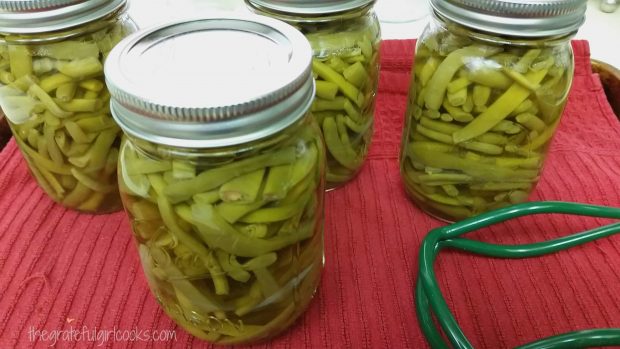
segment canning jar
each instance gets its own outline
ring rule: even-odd
[[[371,142],[373,130],[375,99],[378,84],[379,66],[380,25],[373,9],[374,0],[323,0],[317,1],[245,0],[251,11],[285,21],[300,30],[310,42],[313,50],[313,73],[316,79],[316,98],[311,110],[322,130],[327,150],[327,185],[329,189],[340,186],[352,179],[360,170],[367,156]]]
[[[125,133],[119,156],[119,181],[122,200],[131,224],[143,267],[152,291],[168,315],[187,331],[200,338],[219,344],[251,343],[271,337],[285,329],[305,310],[317,288],[323,264],[323,211],[325,152],[318,126],[309,112],[314,95],[310,46],[303,36],[290,25],[266,17],[210,18],[180,21],[141,31],[121,42],[111,53],[105,66],[106,78],[112,95],[111,108],[113,116]]]
[[[417,43],[400,155],[400,171],[407,193],[418,206],[432,215],[448,221],[455,221],[495,208],[526,201],[539,179],[552,137],[560,121],[572,80],[574,67],[570,39],[584,21],[586,2],[578,0],[564,0],[552,2],[530,2],[490,0],[475,2],[463,0],[431,0],[432,18]]]
[[[39,186],[55,201],[69,208],[87,212],[100,213],[116,211],[122,209],[117,185],[116,166],[121,133],[109,113],[109,94],[104,83],[103,63],[111,48],[125,36],[137,28],[126,12],[126,0],[58,0],[48,1],[0,1],[0,102],[18,146]]]

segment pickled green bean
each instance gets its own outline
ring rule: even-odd
[[[265,208],[259,209],[244,216],[240,220],[241,222],[248,223],[266,223],[282,221],[293,217],[296,213],[301,211],[306,204],[309,197],[303,197],[297,202],[292,204],[275,207]],[[309,196],[309,193],[305,196]]]
[[[5,70],[0,70],[0,82],[3,84],[8,85],[15,81],[13,74]]]
[[[194,303],[195,309],[209,313],[221,308],[218,304],[192,285],[191,282],[184,279],[183,274],[170,260],[168,256],[161,249],[155,248],[150,248],[149,253],[153,260],[164,274],[168,277],[166,281],[173,283],[176,290],[181,291],[176,294],[183,294],[184,299]]]
[[[540,87],[539,84],[532,82],[526,77],[522,74],[516,71],[509,68],[504,68],[504,72],[511,78],[516,82],[520,84],[524,87],[535,93]]]
[[[40,86],[46,93],[50,93],[50,92],[55,90],[59,87],[64,84],[70,83],[74,82],[72,78],[66,75],[59,73],[54,74],[43,78],[40,82]]]
[[[468,87],[471,82],[465,77],[461,77],[451,81],[447,86],[447,92],[450,93],[455,93]]]
[[[510,87],[513,81],[503,73],[500,66],[487,67],[483,66],[476,66],[471,69],[467,70],[466,75],[468,79],[480,85],[495,89],[504,90]]]
[[[103,184],[96,180],[90,177],[86,174],[80,171],[75,168],[71,168],[71,174],[82,184],[88,188],[94,191],[106,193],[110,192],[116,187],[113,185]]]
[[[77,59],[73,60],[69,62],[64,62],[58,61],[56,67],[58,71],[70,77],[80,79],[84,79],[90,77],[95,76],[99,74],[103,71],[103,66],[99,59],[95,57],[87,57],[89,58]]]
[[[461,106],[465,105],[468,96],[467,91],[468,90],[464,88],[452,93],[448,92],[447,95],[447,99],[451,106],[458,107],[456,106]]]
[[[482,113],[474,120],[461,130],[458,131],[453,134],[454,143],[458,143],[466,141],[481,135],[491,129],[505,118],[529,96],[530,91],[519,84],[515,83],[484,112]],[[526,77],[531,83],[538,84],[547,75],[547,71],[543,70],[539,71],[526,73]]]
[[[56,89],[56,97],[59,101],[63,102],[67,102],[73,99],[77,90],[77,84],[73,82],[69,82],[61,85]],[[67,109],[63,107],[63,109],[67,110],[68,111],[73,111]]]
[[[475,163],[470,160],[467,160],[456,155],[435,150],[424,143],[420,142],[415,142],[409,145],[409,151],[412,157],[420,160],[429,166],[453,170],[459,170],[466,174],[480,179],[497,181],[514,180],[522,179],[530,181],[534,179],[538,176],[537,171],[529,170],[515,170],[499,168],[492,165],[481,162]]]
[[[343,71],[343,75],[346,80],[350,82],[358,88],[363,88],[364,84],[368,82],[368,73],[364,67],[360,62],[351,65]]]
[[[257,239],[248,237],[238,232],[233,226],[228,223],[216,212],[214,207],[210,205],[194,204],[189,210],[179,206],[177,213],[186,219],[188,219],[197,227],[199,234],[205,243],[213,248],[218,248],[231,254],[243,257],[254,257],[275,251],[283,248],[296,242],[309,238],[313,231],[308,227],[301,228],[296,234],[269,239]]]
[[[267,203],[262,201],[258,201],[247,204],[231,203],[224,202],[215,206],[217,213],[229,223],[233,224],[245,216],[252,212],[256,211]]]
[[[524,54],[514,66],[513,68],[515,71],[523,74],[527,72],[534,61],[539,57],[542,52],[542,49],[530,49]]]
[[[270,167],[265,184],[263,192],[263,199],[265,200],[272,201],[279,200],[285,197],[287,193],[291,186],[289,180],[292,174],[293,166],[292,164],[283,165]]]
[[[335,99],[338,92],[338,87],[339,86],[334,83],[326,81],[324,81],[318,80],[320,81],[316,81],[316,95],[320,98],[328,100],[333,100]]]
[[[94,79],[90,79],[82,81],[79,84],[80,87],[93,92],[99,92],[103,90],[105,86],[100,80]]]
[[[477,84],[477,85],[474,86],[473,93],[473,99],[474,105],[478,107],[482,106],[486,106],[490,97],[491,93],[491,88],[487,86]]]
[[[473,115],[460,109],[453,106],[447,100],[443,102],[443,107],[455,121],[466,123],[471,121],[474,119]],[[435,117],[435,119],[439,118],[440,115],[440,113],[436,111],[430,110],[428,111],[430,112],[434,112],[439,115],[438,117]]]
[[[9,61],[12,74],[15,79],[19,79],[20,77],[32,74],[32,57],[30,52],[27,46],[23,45],[8,45],[8,49]]]
[[[64,205],[72,207],[77,207],[80,203],[84,202],[92,195],[93,191],[82,183],[78,182],[76,186],[62,201]]]
[[[327,117],[323,122],[323,132],[327,148],[332,156],[342,165],[347,168],[353,170],[357,169],[361,160],[351,147],[347,147],[341,140],[337,127],[336,121],[332,117]]]
[[[324,100],[317,98],[314,102],[312,106],[312,111],[315,112],[326,111],[330,110],[334,111],[345,110],[345,101],[349,101],[343,97],[337,97],[330,100]]]
[[[172,203],[177,203],[188,199],[196,192],[204,192],[218,187],[224,183],[236,177],[256,170],[268,166],[274,166],[288,164],[292,163],[295,158],[295,150],[292,146],[272,153],[263,154],[258,156],[239,161],[231,164],[203,172],[192,179],[173,183],[167,187],[165,193]]]
[[[221,198],[225,202],[245,203],[244,204],[255,202],[259,193],[265,172],[265,168],[259,168],[259,169],[237,177],[225,183],[219,187],[218,198]]]
[[[69,40],[56,43],[38,46],[36,50],[45,56],[59,60],[67,60],[91,58],[98,58],[99,50],[96,43],[92,42],[78,41],[71,41]],[[37,55],[36,51],[35,55]]]
[[[547,125],[539,118],[535,115],[526,112],[520,114],[515,117],[516,121],[528,128],[528,129],[537,131],[541,131],[546,128]]]
[[[236,261],[235,257],[221,250],[217,250],[216,253],[217,258],[222,268],[232,279],[243,283],[248,282],[252,275],[247,271]]]
[[[359,107],[363,106],[364,102],[364,98],[363,94],[359,91],[357,87],[349,82],[341,75],[325,64],[316,60],[313,60],[312,65],[313,70],[323,79],[338,85],[339,90],[348,98],[351,100]]]
[[[451,52],[440,64],[428,83],[425,101],[425,106],[432,110],[438,110],[442,104],[448,85],[455,74],[467,61],[468,57],[485,57],[497,53],[497,49],[485,46],[469,46]]]
[[[32,84],[28,90],[28,94],[36,98],[43,103],[52,114],[57,117],[61,118],[65,118],[69,117],[73,115],[73,113],[64,110],[60,108],[52,98],[40,87],[36,84]]]
[[[194,194],[192,198],[196,203],[203,204],[213,204],[219,201],[221,196],[220,191],[221,190],[215,190],[207,192]]]

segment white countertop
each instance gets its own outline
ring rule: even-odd
[[[131,5],[130,14],[140,27],[144,27],[178,18],[187,17],[207,16],[216,11],[236,11],[247,12],[243,0],[130,0]],[[588,40],[590,45],[592,58],[600,60],[620,68],[620,8],[613,13],[605,13],[599,10],[598,5],[600,0],[588,0],[588,9],[586,15],[586,21],[577,34],[575,38]],[[426,7],[426,0],[379,0],[375,7],[381,21],[383,39],[398,39],[417,38],[422,31],[428,20],[428,11]]]

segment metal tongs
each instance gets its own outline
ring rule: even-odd
[[[606,218],[620,219],[620,208],[564,202],[529,202],[492,211],[446,226],[431,230],[422,243],[419,258],[419,273],[416,288],[416,312],[422,331],[432,348],[447,348],[469,349],[474,348],[460,328],[441,293],[433,267],[434,262],[439,252],[445,248],[454,248],[490,257],[515,259],[540,256],[563,250],[615,234],[620,232],[620,222],[599,227],[583,232],[547,241],[520,245],[499,245],[459,237],[469,232],[514,218],[534,214],[557,213]],[[620,346],[620,328],[596,329],[576,331],[545,338],[517,347],[521,349],[583,348],[597,346]],[[441,331],[442,329],[450,344],[445,341]],[[433,315],[441,327],[436,327]]]

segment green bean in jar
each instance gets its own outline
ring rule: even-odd
[[[557,35],[521,32],[502,35],[488,31],[493,29],[503,34],[502,23],[491,24],[478,21],[473,15],[465,25],[452,22],[450,9],[434,1],[434,18],[418,40],[400,157],[400,169],[407,193],[422,209],[439,218],[450,221],[460,220],[492,209],[526,201],[539,179],[547,152],[565,106],[573,75],[573,56],[568,40],[573,32],[571,28],[542,28],[559,31]],[[511,16],[510,12],[502,12],[499,16]]]
[[[129,218],[149,286],[166,313],[182,327],[196,337],[218,344],[255,343],[275,336],[290,326],[309,304],[318,285],[323,265],[323,200],[326,155],[319,127],[309,111],[314,97],[310,46],[301,34],[286,24],[272,19],[253,16],[180,21],[145,30],[125,40],[111,53],[105,69],[112,96],[111,111],[126,135],[120,149],[118,175],[122,201]],[[260,51],[251,64],[239,65],[242,59]],[[226,44],[234,37],[240,45],[232,48]],[[171,47],[175,47],[175,55],[161,55]]]
[[[361,169],[367,157],[373,134],[375,99],[377,91],[380,65],[379,49],[381,38],[379,22],[373,10],[374,1],[357,1],[345,0],[333,1],[329,5],[319,2],[312,4],[302,1],[292,1],[283,6],[282,1],[260,0],[246,0],[248,7],[256,13],[273,17],[293,25],[304,34],[311,44],[314,56],[312,66],[316,82],[316,97],[312,107],[312,113],[321,127],[327,149],[327,187],[331,189],[343,185],[354,178]]]
[[[88,3],[70,3],[51,9],[44,3],[37,10],[45,14],[38,27],[31,28],[31,9],[21,8],[23,2],[0,1],[0,7],[6,11],[0,15],[0,25],[3,29],[0,39],[0,102],[18,146],[39,186],[55,201],[66,207],[86,212],[101,213],[111,212],[121,209],[116,176],[116,167],[121,132],[111,117],[108,104],[110,97],[103,77],[103,64],[110,50],[124,37],[137,29],[126,13],[126,1],[105,0]],[[66,21],[59,25],[58,17],[63,17]]]

